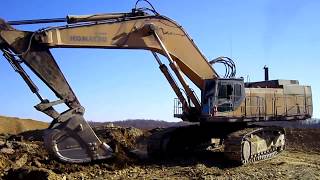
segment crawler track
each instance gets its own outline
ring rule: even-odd
[[[284,141],[279,143],[278,137],[279,139],[284,133],[284,129],[277,127],[264,127],[262,128],[248,128],[238,131],[231,133],[227,138],[224,143],[225,144],[225,148],[224,152],[227,158],[238,163],[245,164],[267,159],[269,159],[273,157],[285,149]],[[262,141],[266,141],[267,146],[265,146],[264,150],[260,151],[253,148],[259,146],[258,143],[264,142]],[[256,142],[253,140],[255,136],[260,136],[262,140]],[[285,139],[280,139],[283,141]]]
[[[162,130],[153,134],[149,139],[148,148],[149,156],[155,158],[168,157],[182,154],[188,152],[193,152],[193,150],[205,149],[201,144],[208,142],[212,138],[219,138],[224,139],[223,143],[224,147],[224,153],[227,158],[241,164],[245,164],[253,162],[271,158],[284,150],[285,144],[285,132],[283,128],[271,126],[267,127],[258,126],[241,129],[228,129],[229,133],[224,135],[220,133],[214,134],[217,129],[213,129],[209,131],[212,128],[207,128],[199,126],[188,126],[184,127],[174,127]]]
[[[151,137],[149,137],[147,149],[148,151],[148,155],[154,158],[160,158],[166,155],[167,151],[167,146],[168,140],[173,131],[177,129],[175,128],[167,128],[169,129],[161,130],[153,134]]]

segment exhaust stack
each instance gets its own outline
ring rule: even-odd
[[[268,81],[269,79],[269,69],[265,64],[264,69],[264,73],[265,81]]]

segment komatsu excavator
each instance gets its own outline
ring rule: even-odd
[[[225,155],[230,159],[244,164],[262,159],[269,158],[282,151],[285,147],[285,133],[283,128],[271,126],[257,126],[249,123],[256,122],[302,120],[312,117],[312,96],[310,86],[302,86],[295,80],[267,80],[259,82],[244,83],[243,78],[236,78],[235,65],[230,58],[220,57],[211,61],[207,60],[181,25],[155,11],[153,7],[149,8],[137,8],[137,2],[135,7],[131,12],[74,16],[70,15],[65,18],[10,21],[0,20],[0,48],[3,54],[15,71],[19,73],[31,90],[40,100],[39,104],[34,107],[54,119],[44,134],[44,144],[48,151],[61,161],[73,163],[81,163],[110,158],[113,154],[113,150],[98,138],[83,116],[84,110],[60,69],[50,51],[51,48],[90,48],[113,49],[143,49],[151,52],[157,61],[162,72],[177,96],[174,108],[174,116],[188,122],[199,122],[196,126],[166,129],[151,136],[148,146],[148,154],[154,157],[183,152],[207,143],[223,145]],[[57,96],[58,100],[50,101],[41,96],[38,89],[21,65],[26,64]],[[59,26],[43,28],[33,32],[18,30],[12,26],[37,23],[67,23]],[[226,67],[226,76],[219,76],[212,66],[217,63],[223,63]],[[188,85],[186,78],[192,81],[200,90],[201,96],[200,101],[196,94]],[[69,109],[61,113],[55,110],[53,106],[65,103]],[[161,61],[159,54],[167,58],[171,70]]]

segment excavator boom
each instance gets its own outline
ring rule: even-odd
[[[165,53],[151,32],[148,26],[152,25],[156,28],[155,30],[165,45],[174,61],[176,61],[183,73],[195,83],[200,89],[203,87],[205,79],[211,79],[218,76],[207,60],[181,26],[172,20],[166,17],[158,15],[142,15],[138,14],[137,16],[131,15],[118,13],[116,14],[93,15],[81,16],[69,16],[64,20],[70,23],[65,26],[52,27],[35,32],[34,39],[37,39],[38,45],[49,48],[55,48],[59,47],[68,48],[97,48],[120,49],[143,49],[153,51],[165,55]],[[6,39],[8,43],[14,43],[12,36],[13,32],[2,31],[2,38]],[[12,21],[11,24],[21,24],[17,21]],[[46,19],[39,22],[51,22]],[[62,21],[63,18],[56,18]]]

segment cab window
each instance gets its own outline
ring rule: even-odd
[[[219,88],[218,98],[220,99],[222,98],[227,99],[231,99],[233,91],[233,89],[232,85],[228,84],[220,84],[220,86],[218,86]]]
[[[234,89],[234,95],[235,101],[239,101],[242,97],[242,88],[240,84],[235,84],[234,87],[235,91]]]

